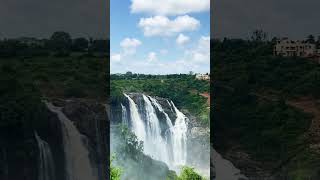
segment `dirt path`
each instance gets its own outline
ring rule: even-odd
[[[209,92],[203,92],[205,93],[200,93],[198,94],[206,98],[207,99],[207,103],[206,101],[208,107],[210,108],[210,101],[211,103],[210,99],[211,101],[210,94]],[[199,92],[196,90],[191,90],[190,92],[194,94],[197,94]]]
[[[287,105],[288,104],[299,109],[300,109],[305,112],[313,115],[312,121],[309,130],[309,134],[311,138],[312,142],[311,143],[311,147],[316,148],[319,150],[320,150],[320,102],[309,97],[303,97],[301,98],[287,101]]]
[[[210,106],[210,98],[211,100],[210,95],[208,92],[204,92],[206,93],[201,93],[200,95],[206,98],[207,98],[207,105]]]

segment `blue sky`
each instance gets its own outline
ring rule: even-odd
[[[210,72],[210,36],[209,38],[210,30],[210,0],[111,0],[110,23],[111,65],[111,73],[124,73],[128,71],[147,74],[160,74],[187,73],[191,71],[199,73],[205,73]]]

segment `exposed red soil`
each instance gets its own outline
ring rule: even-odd
[[[210,106],[210,98],[211,100],[210,95],[208,92],[204,92],[206,93],[201,93],[200,95],[206,98],[207,98],[207,105]]]

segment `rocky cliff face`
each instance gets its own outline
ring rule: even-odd
[[[29,127],[25,127],[15,126],[11,128],[6,128],[2,138],[1,137],[0,156],[0,179],[3,180],[34,180],[38,179],[38,174],[39,150],[34,134],[36,131],[42,139],[46,141],[49,145],[51,149],[56,166],[56,178],[63,180],[65,176],[64,167],[64,160],[63,145],[61,133],[61,125],[58,119],[55,114],[47,110],[44,117],[42,117],[41,122],[36,124]],[[31,127],[36,127],[33,129],[29,128]]]
[[[92,100],[71,99],[69,100],[54,100],[53,102],[56,106],[63,107],[62,110],[65,115],[72,121],[82,135],[86,137],[84,140],[88,149],[90,153],[90,159],[95,169],[97,169],[100,179],[105,179],[110,176],[107,174],[107,169],[109,161],[108,159],[109,153],[109,139],[107,134],[108,122],[107,112],[105,104]]]
[[[196,117],[186,111],[183,112],[187,115],[188,119],[189,117],[188,128],[188,139],[187,143],[188,155],[188,163],[189,163],[194,166],[201,170],[203,174],[209,175],[210,173],[210,168],[209,170],[210,164],[210,128],[208,127],[203,126]]]

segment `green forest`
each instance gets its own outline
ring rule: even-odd
[[[63,53],[59,49],[51,49],[44,46],[37,46],[34,44],[26,44],[20,41],[11,39],[0,40],[0,80],[1,84],[0,89],[0,145],[1,149],[0,172],[0,176],[7,176],[11,169],[21,162],[28,163],[35,163],[30,166],[34,167],[38,166],[34,160],[38,152],[35,151],[37,145],[34,139],[34,130],[47,135],[46,129],[50,126],[46,120],[50,118],[50,113],[43,102],[44,100],[57,99],[83,98],[106,102],[107,98],[106,92],[108,92],[109,86],[107,82],[107,77],[109,62],[104,58],[97,54],[85,52],[79,53],[73,50]],[[47,42],[53,45],[55,40],[63,39],[63,37],[54,37]],[[36,169],[34,169],[33,175],[36,173]],[[23,166],[14,168],[24,168]],[[29,173],[28,177],[32,177]]]
[[[314,114],[308,113],[303,109],[297,107],[293,102],[301,103],[301,98],[309,98],[312,102],[318,102],[320,95],[320,66],[318,63],[306,58],[273,56],[273,48],[276,38],[271,41],[260,38],[254,38],[250,40],[238,39],[226,39],[221,40],[215,39],[211,41],[213,83],[212,90],[214,95],[213,110],[213,145],[219,152],[225,152],[229,149],[234,148],[238,151],[247,153],[256,166],[270,175],[282,178],[297,179],[319,178],[320,170],[319,162],[320,158],[319,151],[311,147],[315,140],[310,133],[310,128]],[[247,167],[242,167],[243,169],[250,168],[251,164],[247,163]],[[316,108],[320,108],[319,104],[315,103]]]
[[[123,93],[130,92],[141,92],[149,94],[153,96],[157,96],[170,99],[176,104],[178,108],[186,110],[192,114],[196,116],[206,125],[210,125],[209,116],[209,111],[207,102],[207,98],[200,95],[202,93],[210,93],[210,82],[203,80],[196,80],[195,75],[183,74],[161,75],[153,75],[133,74],[129,73],[122,75],[111,75],[111,86],[110,84],[111,102],[115,101],[119,98],[123,98]]]

